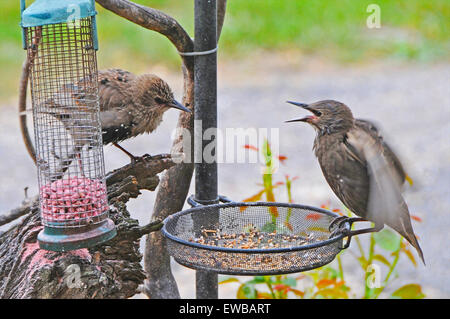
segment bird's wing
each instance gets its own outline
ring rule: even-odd
[[[99,97],[100,111],[103,111],[123,108],[131,102],[130,84],[136,77],[133,73],[119,69],[98,70],[98,93]],[[85,111],[95,110],[94,103],[96,103],[95,88],[89,85],[91,82],[84,78],[75,83],[70,83],[63,85],[59,91],[51,98],[44,102],[45,107],[51,109],[55,116],[62,119],[65,114],[70,114],[80,108]]]
[[[384,152],[384,148],[381,141],[365,130],[356,127],[347,133],[347,143],[353,147],[359,155],[366,163],[367,171],[369,179],[369,193],[367,207],[367,218],[374,221],[380,221],[387,224],[386,220],[398,218],[390,215],[397,215],[401,214],[404,203],[400,190],[400,186],[397,179],[394,166],[390,163]]]
[[[357,127],[347,132],[347,138],[348,144],[355,148],[359,154],[363,157],[366,163],[370,186],[367,207],[367,218],[372,221],[379,224],[385,224],[391,227],[409,241],[417,250],[422,260],[424,261],[423,253],[415,236],[412,226],[408,208],[401,194],[401,190],[396,168],[389,157],[386,153],[386,149],[379,139],[375,138],[367,131]]]
[[[398,176],[400,184],[404,184],[407,175],[401,162],[398,157],[392,149],[383,139],[377,126],[372,122],[368,120],[356,119],[355,121],[355,125],[360,128],[364,130],[368,133],[374,138],[380,141],[382,145],[385,156],[388,162],[392,163],[393,166]]]
[[[100,120],[102,128],[102,134],[103,144],[116,143],[131,137],[132,129],[135,125],[132,116],[124,109],[119,110],[109,110],[100,112]]]
[[[77,84],[69,83],[61,86],[60,90],[40,105],[37,109],[37,118],[45,123],[54,130],[59,130],[57,127],[62,124],[66,129],[70,131],[75,139],[77,135],[82,139],[87,133],[83,131],[82,127],[93,126],[97,125],[93,115],[96,111],[96,102],[95,89],[86,88],[81,81]]]
[[[130,72],[119,69],[109,69],[107,70],[102,70],[98,72],[99,89],[100,111],[110,110],[124,107],[131,102],[130,86],[132,81],[137,77]]]
[[[323,135],[320,139],[319,146],[316,153],[324,176],[333,191],[345,205],[350,210],[361,217],[366,218],[366,213],[367,201],[369,190],[369,180],[367,174],[366,164],[364,158],[361,158],[356,149],[347,143],[346,141],[342,142],[329,135]]]

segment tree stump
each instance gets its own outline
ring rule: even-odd
[[[138,197],[142,189],[154,191],[159,183],[157,174],[175,165],[169,154],[150,157],[143,157],[138,162],[130,164],[107,174],[108,197],[110,205],[110,217],[117,227],[117,236],[108,242],[94,247],[65,252],[54,252],[40,249],[36,237],[42,228],[36,197],[25,202],[23,206],[12,211],[16,214],[22,210],[27,215],[21,222],[0,235],[0,298],[128,298],[136,294],[137,288],[147,277],[141,265],[142,255],[139,249],[139,239],[144,235],[162,228],[162,222],[158,220],[144,226],[139,226],[138,221],[132,218],[126,207],[126,203],[129,199]]]

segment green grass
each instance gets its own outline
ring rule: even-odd
[[[415,61],[431,61],[448,60],[450,29],[450,1],[446,0],[375,0],[341,0],[337,1],[319,0],[229,0],[227,15],[220,44],[221,59],[238,59],[252,56],[253,50],[266,50],[270,51],[291,50],[322,57],[338,63],[351,63],[373,59],[401,59]],[[100,67],[120,66],[138,72],[160,62],[175,69],[179,66],[179,59],[172,45],[163,37],[133,24],[97,6],[99,11],[98,24],[100,45],[99,58]],[[19,0],[9,0],[0,2],[0,66],[3,75],[0,81],[0,98],[16,95],[16,90],[21,64],[26,54],[21,47],[21,34],[19,26]],[[138,3],[160,9],[177,18],[190,34],[193,35],[193,0],[137,0]],[[381,9],[381,29],[367,29],[366,20],[369,14],[365,10],[370,3],[377,3]]]

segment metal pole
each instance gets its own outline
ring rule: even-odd
[[[203,204],[212,204],[218,201],[217,171],[216,134],[214,134],[213,140],[205,140],[202,138],[206,130],[217,130],[217,55],[215,51],[214,53],[195,56],[194,67],[194,79],[195,91],[194,95],[196,128],[195,126],[195,151],[196,155],[195,172],[195,197],[197,201]],[[195,52],[201,52],[211,50],[217,47],[217,7],[216,0],[195,0],[195,33],[194,48]],[[196,297],[199,299],[218,299],[218,278],[216,273],[204,271],[196,271]],[[214,149],[212,158],[203,158],[203,151],[207,145]]]

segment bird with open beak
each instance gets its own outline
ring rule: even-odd
[[[425,263],[423,254],[413,230],[408,209],[401,193],[401,187],[404,183],[407,176],[399,159],[383,139],[375,125],[367,120],[354,119],[351,110],[345,104],[332,100],[326,100],[308,104],[288,101],[288,103],[298,106],[310,112],[311,115],[285,122],[304,122],[313,126],[316,131],[316,136],[313,148],[325,178],[333,191],[346,207],[362,218],[356,219],[374,222],[373,231],[380,231],[386,224],[395,230],[414,246],[423,262]]]
[[[169,85],[159,77],[153,74],[145,74],[137,76],[127,71],[119,69],[98,70],[98,93],[100,109],[99,117],[102,130],[102,140],[104,145],[112,144],[127,154],[134,162],[137,158],[122,147],[117,143],[145,133],[151,133],[161,124],[164,113],[171,108],[187,112],[192,112],[187,108],[176,101]],[[50,114],[60,120],[70,133],[74,141],[75,148],[74,152],[66,157],[71,158],[85,145],[90,142],[86,137],[86,126],[95,127],[95,123],[89,123],[74,116],[71,104],[85,106],[87,101],[93,100],[93,97],[86,93],[85,81],[82,79],[77,83],[66,84],[53,98],[46,102]],[[67,100],[69,95],[71,99]]]

